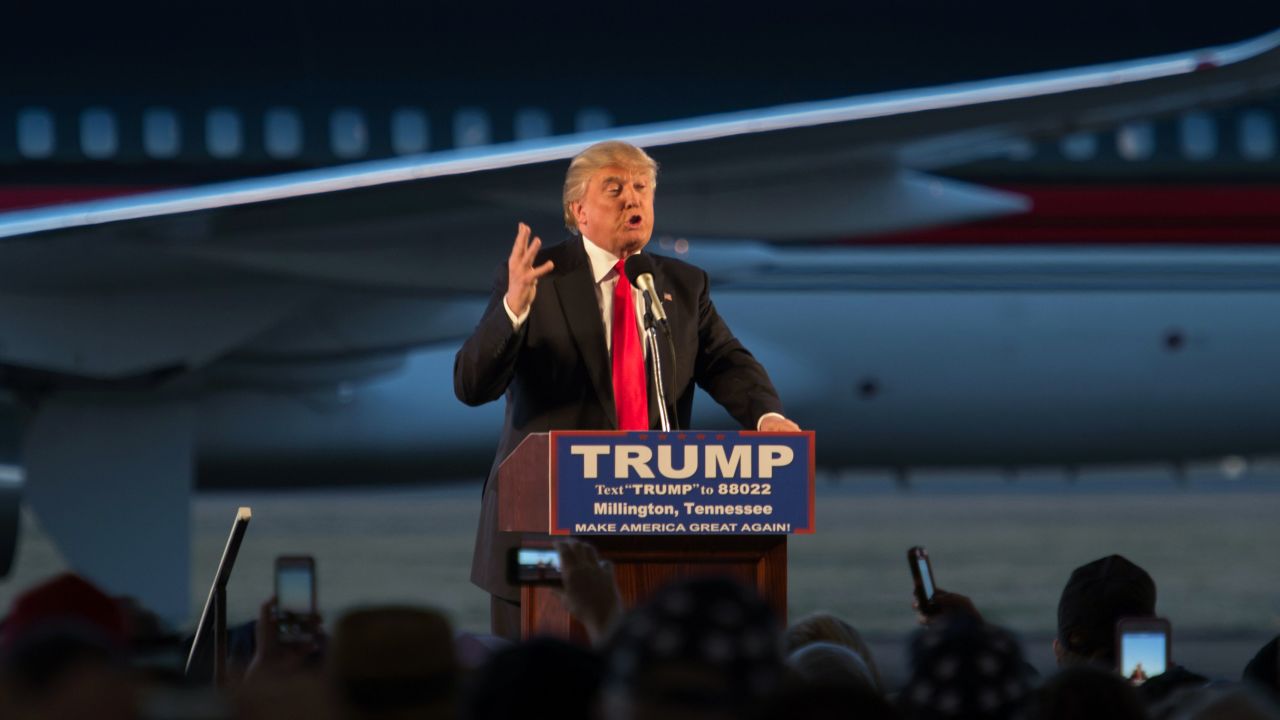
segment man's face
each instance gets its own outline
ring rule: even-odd
[[[597,171],[589,180],[583,198],[572,206],[580,232],[600,247],[619,257],[626,257],[642,249],[651,236],[654,218],[653,207],[654,189],[652,180],[643,170],[629,170],[613,166],[608,166]]]

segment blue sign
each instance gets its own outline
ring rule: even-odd
[[[555,431],[551,433],[551,535],[787,534],[813,532],[814,462],[813,433],[699,432],[660,433],[646,432]]]

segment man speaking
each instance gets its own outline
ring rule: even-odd
[[[507,395],[505,419],[496,458],[485,486],[472,567],[472,582],[491,593],[493,633],[511,638],[519,635],[519,589],[506,582],[506,550],[520,543],[520,536],[498,532],[497,466],[528,434],[556,430],[645,430],[658,427],[660,402],[647,371],[652,361],[641,341],[641,321],[649,299],[627,279],[624,260],[642,251],[653,232],[657,163],[642,150],[621,141],[595,143],[571,160],[562,192],[565,226],[579,237],[548,248],[521,222],[505,270],[498,271],[492,298],[479,324],[455,356],[454,390],[461,401],[473,407]],[[679,260],[647,255],[645,270],[653,275],[655,296],[665,312],[672,342],[657,344],[665,391],[676,427],[688,428],[696,382],[745,427],[766,431],[798,431],[798,425],[781,415],[782,405],[764,369],[732,334],[710,300],[707,273]]]

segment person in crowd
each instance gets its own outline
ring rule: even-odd
[[[1007,631],[963,613],[951,613],[932,622],[914,637],[910,649],[910,676],[898,697],[900,709],[907,718],[918,720],[941,718],[1000,719],[1017,717],[1021,704],[1031,687],[1032,678],[1016,639]]]
[[[0,717],[20,719],[69,720],[92,717],[107,720],[125,720],[137,716],[139,706],[138,685],[129,663],[129,626],[119,604],[85,579],[66,572],[34,587],[15,598],[0,635]]]
[[[318,613],[308,620],[308,631],[300,634],[302,641],[282,642],[278,632],[277,598],[272,597],[260,605],[258,617],[255,622],[236,627],[227,632],[232,659],[243,655],[248,649],[250,656],[245,673],[247,677],[259,672],[267,671],[277,674],[293,672],[305,667],[317,668],[323,659],[327,637],[324,632],[322,618]],[[252,639],[247,644],[244,638],[247,630],[252,630]]]
[[[785,673],[777,622],[767,605],[751,591],[731,580],[719,578],[696,578],[677,581],[658,590],[648,600],[622,618],[605,645],[605,678],[602,694],[603,716],[623,720],[737,719],[750,717],[780,690]]]
[[[1025,716],[1026,720],[1147,720],[1147,711],[1135,689],[1115,672],[1092,665],[1083,664],[1064,669],[1046,680],[1028,699]]]
[[[276,667],[256,671],[247,675],[231,694],[237,720],[340,720],[339,703],[336,695],[315,668],[301,667],[291,670]]]
[[[856,629],[847,622],[828,612],[815,612],[793,623],[786,631],[784,637],[784,648],[790,656],[802,647],[811,643],[822,642],[834,643],[848,648],[858,656],[870,672],[873,689],[884,695],[885,689],[881,674],[870,649]]]
[[[1243,680],[1256,686],[1280,704],[1280,636],[1277,636],[1262,647],[1246,666],[1243,673]]]
[[[858,653],[846,646],[828,642],[815,642],[804,645],[787,656],[787,665],[806,682],[813,685],[851,687],[861,687],[878,693],[879,689],[870,668]]]
[[[479,669],[497,654],[516,644],[510,640],[486,633],[480,633],[461,630],[455,634],[454,641],[460,667],[463,673],[467,674]]]
[[[1115,636],[1117,621],[1127,617],[1156,617],[1156,586],[1150,574],[1121,555],[1110,555],[1075,568],[1059,598],[1057,632],[1052,646],[1058,666],[1064,668],[1086,664],[1113,670],[1117,665]],[[1164,673],[1150,678],[1137,687],[1139,694],[1148,705],[1157,703],[1179,688],[1204,686],[1208,679],[1173,663]],[[921,615],[921,623],[928,623],[938,618],[965,616],[981,622],[981,615],[971,600],[962,594],[938,590],[935,594],[936,613],[929,616]]]
[[[252,655],[241,678],[239,672],[233,674],[233,692],[237,717],[241,720],[337,720],[338,695],[322,675],[319,669],[324,645],[318,617],[310,637],[315,639],[305,643],[282,643],[276,628],[276,600],[274,596],[261,604],[256,622],[242,626],[239,632],[231,633],[232,659],[243,654],[249,644],[252,648]],[[252,627],[252,643],[245,643],[243,630]]]
[[[244,718],[311,718],[345,720],[455,718],[461,675],[452,629],[444,615],[426,608],[393,606],[364,608],[346,613],[338,622],[328,643],[282,643],[275,631],[274,598],[262,605],[257,626],[255,656],[237,693],[238,716]]]
[[[1061,667],[1089,664],[1111,667],[1116,665],[1116,624],[1123,617],[1155,617],[1156,587],[1150,575],[1140,567],[1120,555],[1111,555],[1088,563],[1074,570],[1060,596],[1058,608],[1058,629],[1053,644],[1055,658]]]
[[[460,683],[460,673],[450,624],[440,612],[423,608],[391,606],[349,611],[336,625],[326,659],[326,676],[337,697],[339,717],[348,720],[415,718],[424,720],[454,718]]]
[[[1230,685],[1220,685],[1207,687],[1185,686],[1172,694],[1162,705],[1163,712],[1158,716],[1176,720],[1280,720],[1280,708],[1262,691],[1250,686]]]
[[[783,640],[789,668],[794,672],[792,680],[772,703],[764,714],[766,718],[856,718],[860,720],[894,720],[901,717],[896,708],[886,699],[884,684],[869,647],[852,625],[830,613],[817,612],[800,619],[786,629]]]
[[[1110,669],[1117,666],[1115,633],[1117,622],[1124,617],[1156,617],[1156,586],[1150,575],[1142,568],[1120,555],[1112,555],[1089,562],[1073,571],[1060,597],[1058,609],[1058,628],[1053,647],[1059,667],[1091,664]],[[1204,685],[1208,679],[1173,663],[1164,673],[1149,678],[1138,687],[1139,693],[1148,704],[1157,702],[1179,687]]]
[[[791,720],[795,718],[810,720],[900,720],[901,714],[885,697],[865,687],[844,687],[793,681],[785,684],[783,690],[765,704],[757,717],[761,720]]]
[[[494,655],[477,673],[468,689],[462,716],[468,720],[507,720],[520,717],[566,720],[590,720],[594,717],[603,671],[601,657],[592,650],[559,639],[543,637],[513,645]]]

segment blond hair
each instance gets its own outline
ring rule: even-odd
[[[846,647],[853,651],[865,664],[870,673],[874,690],[884,693],[884,683],[869,647],[858,632],[852,625],[831,613],[823,611],[818,611],[798,620],[785,630],[784,637],[785,651],[790,655],[812,643],[830,643]]]
[[[620,141],[604,141],[587,147],[572,159],[564,183],[562,196],[565,226],[571,233],[580,234],[572,208],[572,204],[581,200],[585,194],[589,180],[599,170],[606,167],[618,167],[634,172],[640,172],[648,176],[651,186],[656,187],[658,167],[657,162],[641,149],[628,143]]]

